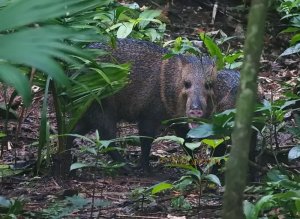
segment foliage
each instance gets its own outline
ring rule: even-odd
[[[164,47],[171,47],[169,53],[164,56],[165,60],[166,59],[178,54],[192,54],[197,56],[201,56],[205,55],[204,46],[207,50],[208,54],[212,57],[216,59],[217,69],[220,70],[226,68],[230,69],[234,69],[240,67],[242,63],[241,59],[243,58],[243,53],[239,51],[227,53],[227,54],[223,53],[220,47],[223,44],[227,41],[232,39],[235,37],[224,37],[218,40],[213,39],[207,34],[201,33],[200,36],[201,41],[190,41],[181,37],[176,38],[175,40],[171,40],[165,43]]]
[[[17,216],[23,213],[24,202],[20,199],[12,200],[14,199],[8,199],[2,196],[0,196],[0,217],[4,219],[12,219],[17,218]]]
[[[221,45],[228,41],[232,39],[234,39],[234,37],[227,37],[225,36],[218,40],[215,40],[216,42],[207,34],[202,33],[201,32],[200,37],[208,51],[210,55],[211,56],[216,58],[218,71],[224,68],[233,69],[240,67],[242,66],[243,52],[241,51],[227,52],[225,53],[221,51],[220,46]]]
[[[277,168],[274,168],[267,173],[266,178],[261,186],[249,188],[249,191],[253,190],[256,194],[260,194],[261,197],[254,203],[247,201],[244,202],[244,212],[247,218],[248,219],[260,218],[258,217],[264,213],[271,216],[276,215],[284,215],[284,217],[296,218],[299,217],[300,189],[300,183],[299,178],[296,174],[286,171],[283,165],[278,162],[276,157],[277,153],[273,153],[277,162]],[[287,100],[278,100],[273,102],[265,101],[261,107],[258,107],[257,112],[261,113],[260,117],[256,117],[256,120],[260,120],[261,122],[267,124],[261,129],[261,134],[265,136],[272,136],[276,139],[280,131],[290,131],[297,138],[299,138],[299,119],[296,115],[295,122],[296,120],[296,127],[287,127],[284,120],[285,116],[291,109],[298,100]],[[298,144],[289,150],[288,159],[290,162],[299,158],[300,156]],[[273,151],[273,145],[271,145],[271,150]]]
[[[192,156],[189,156],[188,161],[190,163],[183,163],[184,161],[180,160],[176,160],[167,164],[167,166],[177,168],[184,170],[183,176],[178,180],[172,183],[166,182],[161,182],[157,184],[147,188],[141,188],[137,189],[133,192],[132,196],[134,200],[138,200],[142,209],[147,205],[153,205],[156,201],[156,195],[163,194],[169,191],[173,192],[173,197],[171,201],[171,206],[175,209],[187,210],[191,209],[191,204],[182,195],[196,190],[200,198],[204,188],[207,184],[213,184],[218,186],[222,186],[220,180],[216,175],[209,173],[210,167],[216,163],[216,158],[214,161],[203,167],[198,166],[199,162]],[[156,138],[154,142],[165,141],[170,141],[175,142],[179,144],[184,148],[188,148],[189,150],[193,151],[199,148],[205,140],[207,140],[206,144],[213,143],[207,139],[204,139],[200,142],[196,142],[188,143],[182,138],[175,136],[163,136],[163,137]],[[200,208],[200,199],[198,204]]]
[[[121,148],[113,147],[109,147],[109,145],[116,142],[122,141],[125,139],[100,140],[100,136],[97,130],[95,133],[95,139],[91,139],[87,137],[79,135],[73,134],[72,135],[72,136],[80,138],[84,140],[89,144],[82,146],[81,147],[81,151],[83,154],[87,154],[91,155],[94,159],[94,161],[86,162],[80,162],[82,163],[77,162],[72,164],[70,168],[70,171],[78,169],[80,169],[88,167],[103,171],[103,173],[108,173],[115,170],[120,168],[121,167],[125,165],[123,164],[112,164],[104,162],[100,159],[99,155],[102,154],[109,152],[113,150],[117,150]]]
[[[175,55],[179,54],[183,54],[187,53],[196,55],[200,56],[202,53],[200,49],[190,41],[188,39],[184,39],[181,37],[177,37],[175,40],[171,40],[164,43],[164,47],[170,47],[171,45],[170,51],[168,54],[164,55],[164,59],[170,58]]]
[[[113,7],[108,10],[98,13],[95,17],[96,21],[100,21],[102,26],[105,27],[107,32],[117,36],[117,38],[125,38],[129,36],[132,38],[144,39],[149,40],[153,42],[162,40],[163,34],[165,30],[165,24],[161,22],[158,18],[162,12],[158,10],[141,10],[137,4],[137,7],[132,7],[124,5],[124,6]]]
[[[77,55],[85,57],[91,57],[81,50],[64,43],[64,40],[80,36],[82,34],[68,28],[50,23],[45,23],[45,21],[53,20],[57,17],[63,16],[80,12],[87,8],[101,6],[109,1],[90,1],[88,2],[80,0],[74,1],[52,1],[48,0],[40,1],[29,0],[31,1],[9,1],[8,4],[0,9],[0,19],[5,22],[1,22],[0,29],[1,34],[0,38],[1,46],[0,57],[1,61],[0,66],[0,77],[1,81],[13,86],[23,98],[24,103],[28,106],[31,101],[30,86],[26,75],[28,68],[20,68],[20,65],[32,67],[42,71],[52,77],[56,82],[62,86],[70,85],[68,79],[55,59],[62,60],[75,63],[75,59],[70,55]],[[31,27],[32,23],[37,25]]]
[[[290,43],[291,47],[287,48],[280,56],[284,56],[293,54],[298,53],[300,52],[300,1],[298,0],[279,0],[280,4],[278,8],[277,9],[279,13],[280,13],[282,17],[281,19],[287,21],[289,26],[289,27],[285,29],[280,33],[291,33],[293,34],[291,38]]]
[[[300,181],[298,176],[294,175],[285,175],[288,174],[277,169],[273,169],[268,172],[266,182],[261,186],[255,188],[255,193],[261,193],[261,196],[254,204],[248,201],[244,201],[244,212],[247,219],[255,219],[264,213],[268,212],[268,215],[272,216],[281,215],[286,215],[283,217],[294,218],[298,218],[300,210]]]
[[[78,195],[75,195],[71,197],[67,197],[63,200],[56,200],[46,209],[45,209],[40,213],[37,213],[37,217],[40,214],[45,218],[50,218],[54,219],[59,218],[63,218],[70,215],[72,212],[80,210],[89,205],[93,205],[97,207],[105,207],[111,204],[107,201],[99,199],[97,199],[93,201],[92,200],[88,198],[84,198]]]

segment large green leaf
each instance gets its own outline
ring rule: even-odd
[[[213,125],[211,124],[202,124],[204,125],[199,125],[199,126],[190,130],[187,135],[190,138],[204,138],[214,135]]]
[[[224,63],[223,59],[224,57],[222,53],[220,48],[218,46],[210,37],[203,33],[201,33],[200,36],[201,40],[203,41],[209,52],[212,57],[216,57],[217,59],[217,66],[218,70],[223,69],[224,67]]]
[[[172,184],[164,182],[160,182],[162,183],[157,184],[154,186],[153,187],[151,192],[152,194],[153,195],[166,190],[172,189],[174,186]]]
[[[0,81],[5,83],[11,86],[15,87],[15,88],[22,97],[24,103],[27,107],[31,102],[31,92],[28,79],[27,78],[19,69],[5,62],[0,62]],[[0,48],[0,52],[1,54],[1,50]]]
[[[68,79],[64,73],[60,66],[54,58],[57,58],[71,62],[75,62],[75,59],[70,57],[69,54],[77,54],[83,56],[87,56],[87,54],[69,45],[64,44],[63,40],[77,34],[75,32],[60,26],[47,26],[42,28],[27,29],[10,34],[0,36],[0,59],[6,60],[12,63],[22,64],[34,67],[50,75],[51,77],[62,85],[68,84]]]
[[[71,14],[92,8],[95,8],[112,2],[112,0],[91,0],[87,1],[81,0],[63,0],[65,1],[57,0],[38,0],[40,1],[32,0],[17,0],[11,2],[8,6],[3,8],[0,12],[0,20],[6,22],[0,22],[0,31],[5,31],[5,30],[18,28],[22,26],[31,24],[36,22],[40,22],[59,17],[64,16],[68,16]]]

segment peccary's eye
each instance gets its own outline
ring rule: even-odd
[[[191,81],[184,81],[184,87],[187,89],[191,88],[192,84]]]

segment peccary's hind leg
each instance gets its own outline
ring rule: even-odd
[[[117,123],[117,119],[114,108],[108,101],[102,101],[102,107],[96,102],[91,105],[91,106],[80,120],[73,131],[70,133],[74,134],[78,134],[82,135],[86,134],[90,131],[98,130],[100,136],[100,140],[108,140],[115,139],[116,137]],[[110,156],[116,161],[120,162],[124,162],[124,160],[118,151],[114,150],[109,152]],[[75,137],[68,137],[67,146],[71,145]],[[109,146],[114,146],[114,143]]]
[[[147,172],[151,172],[149,160],[150,151],[151,149],[151,145],[156,134],[157,130],[157,129],[159,126],[156,121],[158,121],[154,119],[149,119],[141,121],[138,124],[139,131],[139,135],[142,136],[148,136],[146,137],[147,138],[143,137],[140,139],[141,143],[141,153],[140,164],[143,171]]]
[[[92,108],[91,107],[92,112],[89,114],[93,117],[87,119],[90,120],[90,126],[89,128],[93,130],[98,130],[100,136],[100,140],[111,140],[116,138],[117,126],[117,117],[116,115],[114,106],[107,101],[103,101],[102,107],[97,104],[95,108],[94,104]],[[108,152],[114,161],[121,162],[125,162],[125,160],[117,150],[113,150],[109,152]],[[109,145],[111,147],[115,147],[115,146],[114,142]]]

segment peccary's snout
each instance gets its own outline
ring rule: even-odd
[[[189,106],[188,116],[191,117],[197,117],[195,118],[202,117],[204,115],[203,108],[202,104],[200,100],[200,97],[194,93],[194,94],[191,99],[190,108]]]
[[[204,114],[203,107],[199,98],[194,98],[191,103],[190,108],[188,111],[188,117],[199,118],[204,116]],[[196,127],[199,125],[196,123],[189,123],[189,128],[191,129]]]

